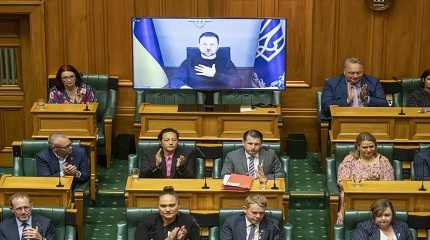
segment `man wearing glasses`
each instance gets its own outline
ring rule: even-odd
[[[88,171],[88,158],[84,148],[77,146],[72,146],[72,142],[68,137],[61,133],[54,133],[49,136],[49,148],[38,153],[36,157],[37,161],[37,168],[38,176],[75,176],[74,181],[81,182],[87,181],[89,176]]]
[[[32,215],[32,206],[30,198],[27,194],[18,192],[12,195],[9,200],[11,209],[14,217],[6,219],[4,219],[0,225],[0,239],[15,240],[22,240],[26,239],[37,240],[52,240],[56,239],[55,234],[55,227],[51,220],[45,217],[36,215]]]
[[[343,74],[331,78],[326,81],[322,94],[321,101],[321,110],[320,119],[325,120],[331,120],[330,109],[331,105],[359,107],[367,106],[372,107],[381,107],[388,106],[382,86],[377,79],[371,76],[364,74],[364,68],[362,63],[359,58],[352,57],[346,59],[344,63],[344,70]]]

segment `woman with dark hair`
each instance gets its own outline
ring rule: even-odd
[[[421,81],[420,88],[415,90],[412,92],[407,100],[407,106],[410,107],[430,107],[430,69],[426,69],[422,74],[421,77]]]
[[[62,65],[58,70],[56,75],[55,84],[49,91],[49,103],[63,103],[78,104],[82,103],[95,102],[97,101],[95,93],[93,89],[82,81],[81,75],[77,69],[71,65]]]
[[[356,138],[354,150],[343,159],[338,168],[337,177],[337,182],[340,188],[342,190],[342,181],[347,180],[359,181],[366,180],[394,180],[394,170],[390,163],[388,158],[377,152],[376,138],[371,134],[367,132],[361,132]],[[338,223],[343,223],[343,192],[341,190],[340,200],[340,209],[338,215]]]
[[[395,211],[393,206],[391,202],[387,199],[380,199],[375,201],[372,205],[370,209],[372,215],[372,219],[359,223],[354,231],[352,239],[357,240],[412,240],[413,237],[409,229],[407,224],[401,221],[395,219]]]
[[[178,145],[179,139],[179,134],[177,130],[170,128],[166,128],[161,130],[158,136],[159,146],[154,152],[146,152],[141,156],[140,173],[140,177],[155,178],[194,178],[195,158],[195,154],[191,151],[187,151]]]
[[[200,240],[200,229],[194,218],[190,214],[179,213],[179,198],[172,186],[165,186],[159,197],[159,207],[158,205],[159,212],[150,215],[144,218],[140,224],[136,227],[135,238],[137,240]]]

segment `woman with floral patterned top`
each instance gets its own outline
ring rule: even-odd
[[[354,150],[344,158],[344,160],[340,163],[337,174],[337,182],[341,190],[340,199],[340,207],[337,221],[339,224],[343,222],[343,214],[344,210],[343,205],[343,201],[342,180],[349,180],[357,181],[368,180],[394,180],[394,170],[388,158],[377,152],[376,138],[371,134],[367,132],[361,132],[356,138]]]
[[[62,65],[58,70],[56,76],[55,82],[55,86],[50,89],[48,103],[65,103],[76,104],[93,102],[97,101],[95,93],[93,89],[82,81],[81,75],[76,68],[71,65]]]

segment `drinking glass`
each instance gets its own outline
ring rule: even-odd
[[[133,180],[137,180],[139,178],[140,170],[139,168],[132,168],[130,173]]]
[[[259,186],[260,190],[264,190],[266,189],[268,180],[267,177],[261,177],[257,179],[259,180]]]
[[[41,110],[45,109],[46,105],[45,100],[44,98],[39,98],[37,101],[37,108]]]
[[[357,186],[361,184],[362,180],[360,176],[356,174],[353,174],[352,177],[352,179],[354,186]]]

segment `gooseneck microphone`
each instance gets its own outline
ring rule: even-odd
[[[205,162],[204,160],[203,162],[203,171],[204,181],[204,185],[200,188],[205,189],[210,189],[210,188],[207,184],[206,171]],[[201,150],[199,146],[196,146],[195,148],[204,159],[205,160],[207,159],[207,157],[205,153]]]
[[[428,190],[424,187],[424,171],[425,173],[424,168],[425,166],[423,165],[427,162],[426,161],[425,159],[422,159],[422,173],[421,184],[422,182],[420,189],[419,187],[419,191],[424,191]]]
[[[273,172],[274,176],[273,179],[273,186],[271,188],[272,190],[276,190],[280,188],[278,186],[277,188],[276,181],[276,166],[274,161],[273,163]]]

